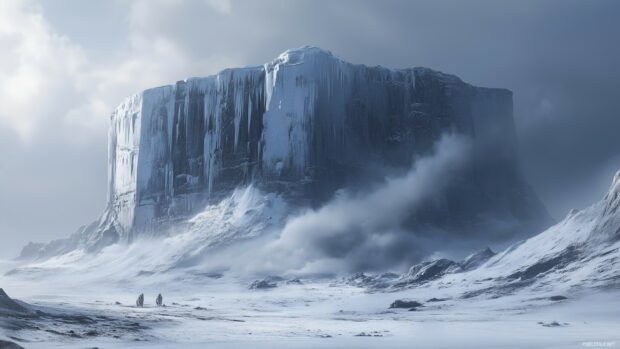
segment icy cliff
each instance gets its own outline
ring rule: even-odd
[[[425,68],[391,69],[351,64],[320,48],[304,47],[284,52],[272,62],[259,66],[225,70],[213,76],[183,80],[172,85],[149,89],[128,98],[111,114],[109,136],[109,173],[107,210],[101,219],[72,237],[70,248],[81,245],[94,249],[118,241],[130,241],[140,234],[150,234],[172,223],[185,220],[209,203],[223,198],[239,186],[252,183],[262,190],[281,193],[292,203],[317,205],[325,201],[339,188],[361,186],[392,171],[397,173],[410,167],[415,158],[428,152],[444,132],[470,134],[476,143],[470,169],[458,179],[440,207],[430,208],[425,217],[414,217],[413,222],[447,222],[455,225],[482,216],[517,222],[518,227],[547,219],[544,209],[519,172],[512,109],[512,94],[509,90],[473,87],[456,77]]]

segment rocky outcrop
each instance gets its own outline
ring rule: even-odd
[[[24,313],[31,311],[23,305],[12,299],[8,296],[2,288],[0,288],[0,312],[13,312]]]
[[[255,290],[262,289],[268,289],[275,288],[277,287],[277,283],[272,281],[264,280],[254,280],[249,287],[249,289]]]
[[[249,289],[254,290],[266,289],[270,289],[278,287],[278,284],[284,281],[283,277],[278,276],[270,275],[272,276],[268,276],[261,280],[256,280],[251,283],[249,287]]]
[[[459,262],[460,266],[463,271],[467,271],[475,269],[482,265],[492,257],[496,255],[496,253],[492,251],[488,246],[486,248],[476,252],[468,256],[460,263]]]
[[[392,303],[391,304],[389,308],[391,309],[406,308],[414,309],[415,308],[423,306],[420,302],[412,300],[404,299],[399,299],[401,300],[396,300]]]
[[[0,349],[24,349],[23,347],[11,341],[5,340],[0,339]]]
[[[412,266],[404,273],[400,275],[395,273],[367,274],[359,272],[343,280],[345,284],[367,288],[370,290],[393,289],[399,289],[409,287],[415,287],[434,280],[440,279],[444,276],[456,273],[461,273],[474,270],[480,267],[497,254],[487,247],[468,256],[462,261],[458,263],[445,258],[429,261],[419,263]],[[429,302],[443,301],[446,299],[433,298]]]
[[[110,120],[108,168],[109,172],[107,209],[99,221],[84,228],[61,246],[53,248],[30,245],[23,253],[27,256],[45,255],[77,247],[94,250],[119,241],[132,241],[138,234],[154,234],[173,223],[182,221],[210,202],[218,200],[239,186],[251,183],[266,191],[284,193],[290,202],[306,205],[320,205],[339,188],[362,186],[369,182],[409,168],[416,157],[428,153],[436,141],[446,132],[466,134],[475,139],[470,168],[455,180],[448,194],[412,217],[411,224],[427,224],[460,227],[467,221],[472,231],[483,231],[471,217],[488,217],[515,222],[514,231],[528,224],[538,224],[548,219],[545,210],[522,177],[518,168],[511,91],[503,89],[473,87],[456,77],[425,68],[391,69],[351,64],[319,48],[305,47],[285,52],[272,62],[259,66],[225,70],[214,76],[187,79],[172,85],[149,89],[128,98],[113,112]]]
[[[400,275],[395,273],[387,272],[374,275],[372,274],[368,274],[361,272],[359,272],[343,280],[345,284],[346,284],[358,287],[362,287],[370,289],[383,289],[388,287],[392,285],[395,280],[399,279]]]
[[[602,202],[603,208],[603,218],[595,229],[598,236],[597,242],[600,241],[611,240],[616,241],[620,240],[620,171],[617,171],[613,179],[612,183]]]
[[[446,259],[439,259],[433,261],[420,263],[413,266],[394,283],[394,287],[400,287],[424,283],[438,278],[444,275],[462,271],[461,267],[453,261]]]

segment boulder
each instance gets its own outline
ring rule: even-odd
[[[549,297],[549,300],[553,301],[557,301],[566,300],[567,298],[567,297],[559,295],[557,295]]]
[[[391,309],[402,308],[416,308],[422,306],[422,303],[413,300],[403,299],[399,299],[401,300],[396,300],[391,304],[389,308]]]
[[[277,287],[277,283],[266,280],[255,280],[248,288],[254,290],[259,289],[271,289]]]

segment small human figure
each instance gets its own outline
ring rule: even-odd
[[[158,306],[162,306],[163,304],[163,298],[161,294],[158,294],[157,298],[156,299],[156,305]]]
[[[144,294],[142,294],[144,293],[140,294],[136,302],[136,306],[139,307],[143,307],[144,303]]]

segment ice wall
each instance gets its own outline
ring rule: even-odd
[[[348,63],[319,48],[305,47],[285,52],[272,62],[260,66],[225,70],[214,76],[188,79],[172,85],[146,90],[127,99],[112,113],[109,137],[109,192],[107,213],[122,238],[155,231],[168,223],[184,219],[209,202],[227,195],[238,186],[252,182],[264,190],[284,192],[291,201],[315,205],[327,200],[337,188],[359,184],[382,175],[384,169],[407,169],[415,156],[426,153],[445,131],[471,134],[475,140],[475,152],[471,170],[451,196],[448,217],[455,220],[490,209],[527,219],[544,217],[544,209],[521,177],[516,158],[516,141],[512,113],[512,93],[507,90],[474,87],[453,76],[422,68],[394,70]]]

